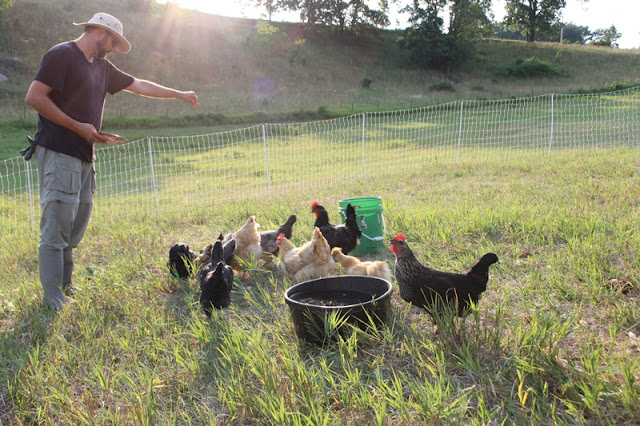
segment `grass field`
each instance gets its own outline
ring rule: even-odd
[[[312,187],[273,199],[263,197],[234,202],[218,201],[213,193],[206,208],[172,210],[158,217],[127,199],[127,208],[114,210],[98,203],[87,236],[77,253],[76,284],[81,287],[76,304],[56,315],[42,306],[37,267],[37,236],[28,234],[2,234],[2,268],[0,280],[0,421],[10,424],[460,424],[632,424],[640,422],[640,339],[638,201],[640,197],[640,165],[636,149],[622,148],[564,152],[509,161],[484,159],[396,172],[352,187],[341,184]],[[452,326],[440,322],[439,331],[425,313],[404,303],[394,290],[390,322],[376,330],[357,332],[337,342],[318,347],[296,340],[282,293],[291,283],[272,265],[246,264],[246,275],[236,277],[231,306],[208,321],[199,308],[197,281],[180,282],[167,276],[165,265],[170,244],[183,239],[198,249],[217,235],[237,228],[253,213],[264,230],[273,228],[291,213],[298,214],[293,240],[297,245],[308,239],[313,221],[308,205],[316,198],[328,206],[353,193],[382,196],[388,238],[402,231],[419,259],[435,268],[463,272],[487,251],[494,251],[502,263],[492,270],[487,291],[472,315]],[[366,257],[393,261],[387,249]],[[607,283],[615,278],[633,285],[630,289]]]
[[[523,100],[538,95],[600,89],[607,91],[637,85],[637,51],[543,43],[479,41],[475,57],[453,73],[455,92],[432,91],[430,87],[443,79],[441,73],[408,68],[391,32],[346,42],[303,37],[294,24],[278,24],[274,36],[258,37],[254,21],[220,18],[168,7],[132,12],[121,1],[107,0],[104,5],[123,20],[134,49],[131,55],[113,55],[114,64],[140,77],[199,92],[201,108],[121,94],[107,100],[104,129],[137,141],[153,135],[168,141],[156,155],[155,176],[145,167],[146,141],[99,151],[97,165],[101,183],[90,228],[76,255],[76,304],[56,315],[42,305],[37,262],[37,219],[32,225],[23,210],[26,188],[0,196],[0,366],[0,424],[350,424],[640,424],[640,215],[640,164],[637,147],[637,92],[624,97],[570,98],[567,103]],[[253,213],[264,230],[273,229],[292,213],[299,215],[292,239],[297,246],[309,238],[314,218],[308,209],[313,199],[324,203],[337,223],[338,201],[353,196],[382,196],[387,239],[402,231],[419,259],[433,268],[463,272],[488,250],[497,253],[502,263],[492,268],[487,293],[465,321],[434,323],[424,312],[403,302],[395,288],[388,324],[366,332],[358,331],[322,347],[297,341],[282,294],[292,283],[273,265],[248,264],[235,281],[231,307],[207,320],[199,307],[197,280],[179,281],[167,276],[168,247],[181,240],[198,249],[223,232],[235,230]],[[23,104],[24,95],[42,55],[53,44],[79,35],[70,23],[95,12],[92,2],[17,2],[8,13],[12,49],[0,54],[22,59],[19,68],[1,71],[12,79],[0,88],[0,160],[15,158],[35,129],[35,113]],[[269,186],[261,134],[216,149],[188,136],[221,132],[270,121],[295,123],[275,128],[269,140]],[[302,123],[325,111],[341,115],[383,110],[366,133],[368,178],[361,178],[362,134],[357,125],[334,131],[332,123]],[[521,80],[504,77],[504,69],[529,56],[540,58],[563,71],[564,78]],[[383,112],[422,106],[441,108],[436,115],[407,119],[404,112]],[[553,155],[546,155],[553,108],[555,121]],[[14,188],[14,174],[2,172],[1,189]],[[394,261],[388,248],[365,258]],[[160,183],[160,210],[149,182]],[[267,92],[255,91],[259,81],[272,83]],[[218,114],[226,114],[225,126],[213,126]],[[177,151],[173,138],[191,151]],[[361,85],[364,77],[373,80],[368,90]],[[277,114],[290,112],[285,120],[272,120]],[[170,28],[173,38],[157,37]],[[253,123],[239,115],[255,113]],[[307,128],[327,126],[307,135]],[[464,99],[463,121],[458,105]]]

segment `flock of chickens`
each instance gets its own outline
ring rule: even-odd
[[[363,261],[347,253],[355,249],[362,234],[357,223],[356,210],[351,204],[347,205],[344,224],[332,224],[325,208],[315,201],[310,208],[316,217],[311,240],[298,247],[294,246],[290,240],[296,216],[292,215],[276,230],[260,232],[254,216],[250,216],[245,224],[238,230],[225,236],[221,233],[215,242],[207,245],[197,254],[185,243],[174,244],[170,249],[168,266],[171,274],[182,279],[196,275],[200,282],[200,303],[208,318],[214,309],[222,309],[230,306],[230,294],[233,287],[234,272],[241,269],[241,261],[261,260],[267,263],[275,259],[280,270],[296,283],[311,279],[328,277],[340,264],[348,275],[362,275],[379,277],[391,282],[392,274],[387,261]],[[490,266],[499,261],[495,253],[486,253],[466,274],[461,274],[434,270],[420,263],[409,247],[404,234],[399,234],[390,241],[391,249],[395,256],[395,277],[402,299],[424,309],[432,316],[440,314],[445,305],[457,310],[457,316],[463,316],[472,303],[477,303],[487,284]]]

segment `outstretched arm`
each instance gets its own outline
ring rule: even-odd
[[[88,141],[105,142],[109,139],[99,133],[91,123],[83,123],[73,119],[61,110],[51,99],[49,95],[53,89],[40,81],[34,80],[31,84],[25,97],[25,103],[30,106],[40,114],[55,123],[72,131]]]
[[[181,91],[163,86],[147,80],[141,80],[134,77],[134,82],[124,90],[144,96],[155,98],[163,98],[167,99],[172,98],[178,99],[191,104],[195,107],[199,106],[198,98],[194,91]]]

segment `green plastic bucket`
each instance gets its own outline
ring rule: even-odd
[[[343,223],[345,222],[347,205],[351,204],[354,208],[356,212],[357,222],[362,233],[359,244],[353,253],[362,254],[374,253],[384,248],[384,220],[382,212],[383,211],[381,197],[363,197],[361,198],[352,198],[339,201],[339,212]]]

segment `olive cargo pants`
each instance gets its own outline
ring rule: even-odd
[[[74,264],[72,250],[78,246],[86,231],[92,211],[92,200],[95,189],[95,175],[93,163],[88,163],[67,155],[37,146],[35,156],[39,173],[41,210],[39,254],[39,270],[40,280],[44,293],[44,300],[58,310],[65,304],[64,290],[71,285]]]

